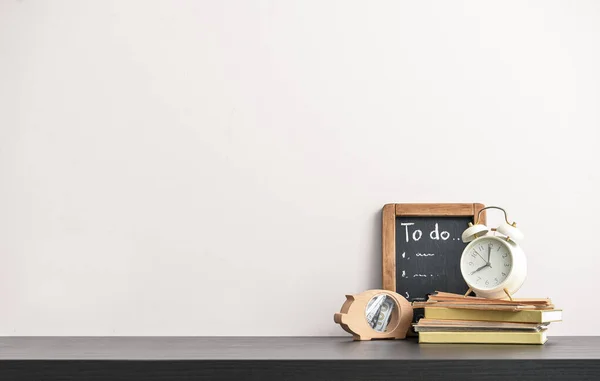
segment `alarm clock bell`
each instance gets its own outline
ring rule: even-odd
[[[482,224],[478,224],[474,225],[471,223],[469,223],[469,228],[466,229],[462,234],[462,241],[466,243],[471,241],[478,237],[479,236],[487,234],[489,230],[486,226]]]
[[[511,239],[515,241],[519,241],[523,240],[524,236],[522,232],[517,228],[516,227],[516,223],[514,222],[511,224],[505,222],[495,229],[497,232],[502,234],[509,240]]]

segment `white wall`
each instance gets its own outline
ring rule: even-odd
[[[598,307],[583,303],[591,291],[598,291],[600,251],[598,247],[600,87],[600,3],[592,1],[451,1],[157,1],[5,0],[0,5],[0,335],[344,335],[332,318],[347,294],[381,286],[380,209],[387,202],[479,202],[504,206],[525,232],[530,275],[518,296],[551,296],[565,311],[565,322],[550,327],[553,335],[599,335]]]

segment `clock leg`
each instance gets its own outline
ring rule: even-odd
[[[513,301],[513,299],[511,295],[505,287],[504,289],[503,289],[506,294],[511,301]]]
[[[469,288],[465,294],[464,297],[466,297],[473,291],[472,288]]]

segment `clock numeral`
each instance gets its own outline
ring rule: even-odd
[[[502,254],[502,258],[506,258],[508,255],[509,254],[506,253]]]
[[[510,267],[510,264],[508,263],[504,263],[505,268],[506,267]]]
[[[507,274],[503,272],[502,273],[501,272],[502,276],[506,277]]]
[[[475,264],[472,262],[467,263],[470,265],[468,266],[472,266]]]
[[[481,279],[481,277],[478,276],[476,282],[477,284]]]
[[[500,250],[502,246],[499,245],[498,249],[496,250],[499,251]]]
[[[499,282],[498,278],[494,278],[496,284],[500,283]]]
[[[489,280],[486,280],[485,283],[486,286],[489,285]]]
[[[477,255],[474,253],[473,254],[472,252],[471,257],[476,258]]]
[[[484,248],[481,244],[478,248],[480,251],[484,251]]]

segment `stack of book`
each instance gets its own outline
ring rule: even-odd
[[[523,299],[503,300],[481,298],[441,292],[437,292],[429,296],[428,300],[424,302],[413,302],[413,308],[424,308],[424,317],[412,326],[419,335],[419,343],[470,343],[503,344],[544,344],[547,340],[547,331],[549,323],[562,321],[562,311],[555,308],[550,299]]]

